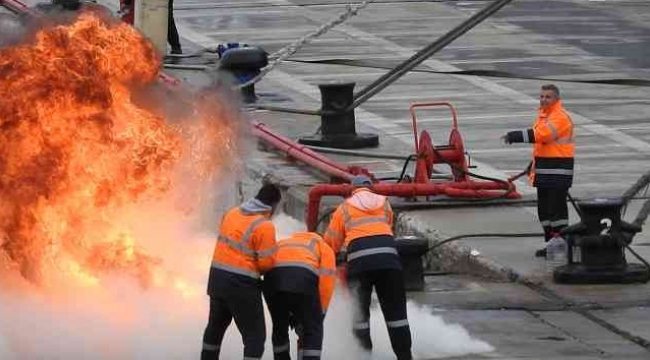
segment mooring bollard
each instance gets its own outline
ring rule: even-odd
[[[322,113],[321,118],[321,130],[319,134],[300,137],[298,142],[302,144],[325,147],[342,148],[353,148],[376,147],[379,143],[377,134],[363,133],[356,133],[356,127],[354,109],[345,110],[353,103],[353,94],[354,82],[348,82],[346,83],[339,83],[323,84],[319,85],[322,104],[321,109]]]
[[[625,246],[631,243],[633,236],[641,230],[641,228],[621,220],[621,209],[625,204],[622,199],[595,199],[578,202],[578,207],[580,211],[581,221],[561,230],[568,243],[568,264],[557,268],[553,274],[554,280],[559,283],[576,284],[647,282],[650,278],[650,270],[640,264],[628,264],[625,257]],[[575,257],[574,251],[580,251]]]
[[[424,289],[424,270],[422,256],[428,251],[428,240],[412,236],[396,237],[396,246],[402,262],[406,291],[420,291]]]
[[[242,46],[244,47],[233,47],[223,50],[220,54],[219,70],[228,72],[233,75],[238,84],[243,84],[259,75],[262,68],[268,65],[268,55],[263,49],[256,47]],[[256,95],[253,83],[240,89],[243,103],[251,103],[256,101]]]

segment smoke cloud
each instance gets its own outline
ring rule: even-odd
[[[159,245],[155,255],[162,257],[168,270],[185,280],[185,288],[174,287],[143,289],[132,279],[120,276],[102,278],[103,288],[73,288],[54,294],[43,294],[24,282],[9,292],[0,286],[0,357],[4,360],[63,360],[89,358],[101,360],[199,359],[202,334],[207,320],[208,300],[205,290],[208,270],[214,244],[214,233],[188,235],[191,230],[181,222],[167,218],[158,223],[155,242]],[[439,316],[433,315],[427,307],[409,303],[408,308],[416,358],[433,358],[491,351],[491,345],[474,338],[461,326],[447,323]],[[371,326],[375,348],[372,357],[366,357],[351,336],[349,326],[352,311],[345,293],[338,289],[325,323],[324,359],[393,359],[381,311],[374,305],[371,316]],[[241,338],[233,324],[223,342],[222,359],[240,359],[242,352]],[[304,228],[303,224],[281,213],[275,220],[281,238]],[[270,321],[267,315],[267,341],[264,359],[272,359],[270,340]],[[137,233],[152,231],[152,227],[141,226]]]
[[[109,218],[90,211],[96,221],[84,223],[79,211],[84,202],[65,208],[76,217],[51,222],[45,240],[60,241],[57,225],[83,223],[84,235],[91,240],[114,237],[109,224],[119,231],[128,230],[128,237],[117,243],[118,247],[108,247],[92,273],[79,271],[77,267],[66,268],[75,281],[63,282],[52,288],[44,288],[26,279],[5,252],[0,251],[0,360],[57,360],[86,359],[101,360],[198,359],[208,314],[207,278],[216,236],[219,214],[237,202],[235,182],[241,178],[241,169],[234,164],[241,163],[249,146],[246,121],[220,99],[204,94],[178,94],[171,100],[147,87],[145,95],[134,93],[129,97],[121,86],[108,103],[118,106],[129,105],[129,112],[111,112],[118,120],[130,119],[148,109],[148,118],[164,118],[166,124],[175,125],[184,156],[179,160],[174,176],[168,179],[170,191],[161,197],[134,203],[113,197],[115,207]],[[409,303],[409,315],[414,341],[414,352],[417,357],[426,358],[490,351],[491,345],[471,337],[461,326],[446,323],[425,307]],[[343,290],[338,290],[325,324],[326,330],[324,359],[345,359],[364,358],[365,354],[355,343],[350,333],[351,306]],[[371,359],[393,359],[381,312],[374,306],[371,325],[376,346]],[[79,260],[93,254],[86,245],[78,246],[78,232],[68,229],[67,235],[71,240],[59,249],[60,263],[83,266],[82,261],[70,262],[65,256],[77,256]],[[222,359],[240,359],[242,352],[241,338],[233,325],[226,335],[222,349]],[[23,31],[14,19],[0,15],[0,47],[12,43]],[[304,224],[281,213],[275,220],[281,238],[304,228]],[[98,163],[97,159],[110,159],[111,150],[101,151],[95,152],[86,166],[80,162],[79,169],[85,170]],[[51,209],[52,194],[35,197],[39,209]],[[268,338],[264,359],[271,359],[270,340],[270,321],[267,315]],[[51,271],[62,270],[45,257],[43,269]],[[156,154],[169,142],[160,141],[160,147],[151,146],[146,153]],[[45,212],[50,220],[63,212],[54,210]],[[52,122],[51,110],[43,123],[49,129]],[[67,126],[68,111],[57,117]],[[16,241],[16,234],[13,239],[0,236],[0,247],[8,240]],[[123,183],[117,179],[110,179],[118,190]],[[162,107],[176,102],[192,106]],[[146,284],[141,283],[143,269],[147,271]],[[110,59],[120,62],[125,51]],[[123,74],[132,74],[133,68],[128,64]],[[61,56],[56,58],[78,60],[78,56]],[[81,92],[74,99],[89,100]],[[17,201],[12,208],[25,209]],[[40,93],[33,98],[47,97],[48,93]],[[103,103],[92,104],[102,111]],[[137,173],[136,180],[142,180],[143,173]],[[114,192],[100,192],[109,198]],[[59,196],[59,200],[68,200],[71,196]],[[43,72],[38,65],[35,69],[37,75]],[[54,83],[62,86],[70,83],[63,81]],[[30,110],[25,107],[16,107],[17,111]],[[79,146],[80,141],[73,141],[70,146]],[[61,105],[55,97],[50,103]],[[70,180],[79,180],[79,176],[70,176]],[[15,116],[18,125],[23,117]],[[70,109],[79,109],[72,103]],[[101,211],[101,203],[95,205]]]
[[[14,44],[18,42],[22,37],[25,31],[25,29],[16,16],[10,14],[4,13],[0,13],[0,48]]]

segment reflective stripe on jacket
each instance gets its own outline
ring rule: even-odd
[[[575,146],[574,141],[574,127],[568,112],[563,108],[561,100],[558,100],[547,108],[540,108],[537,118],[532,128],[518,132],[511,132],[509,136],[512,142],[523,142],[534,143],[533,153],[534,159],[529,176],[534,186],[567,188],[571,186],[573,181],[574,159]]]
[[[328,228],[324,236],[325,241],[329,244],[336,253],[346,251],[355,239],[367,238],[379,235],[387,235],[392,237],[393,213],[387,198],[381,195],[375,194],[365,188],[361,188],[354,191],[351,197],[340,205],[333,214]],[[349,261],[365,256],[389,253],[398,255],[394,247],[381,246],[352,253],[348,252],[347,257]]]
[[[336,277],[336,271],[335,256],[333,251],[323,240],[320,235],[312,232],[299,232],[294,234],[289,238],[280,240],[276,245],[276,249],[273,257],[274,269],[281,268],[299,268],[307,270],[313,274],[318,280],[319,297],[322,310],[325,313],[328,307],[334,290]]]
[[[212,264],[213,268],[248,277],[258,279],[261,273],[268,271],[272,265],[272,256],[275,245],[275,228],[272,222],[265,215],[258,213],[247,213],[237,206],[226,213],[220,226],[219,236],[214,251]]]

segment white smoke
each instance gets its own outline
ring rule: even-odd
[[[18,41],[22,37],[25,30],[24,26],[20,22],[17,17],[11,14],[0,13],[0,48],[3,48],[5,46],[10,45]]]
[[[190,290],[184,293],[169,287],[143,290],[131,279],[116,276],[102,279],[103,288],[74,288],[60,294],[46,294],[36,291],[27,284],[7,286],[7,272],[0,271],[0,360],[48,360],[93,359],[101,360],[198,359],[208,312],[208,298],[205,292],[208,269],[214,244],[214,234],[190,237],[182,235],[183,227],[170,219],[156,223],[161,233],[178,239],[177,246],[161,248],[157,255],[162,255],[170,271],[183,276]],[[409,319],[413,336],[413,349],[415,358],[431,358],[492,351],[491,346],[470,336],[462,326],[445,323],[441,317],[433,315],[429,308],[408,303]],[[372,335],[375,348],[371,357],[364,357],[364,352],[356,345],[350,331],[351,306],[344,292],[338,289],[325,323],[324,359],[394,359],[381,313],[377,306],[373,307],[371,318]],[[243,348],[240,337],[233,323],[229,329],[224,340],[221,359],[241,359]],[[281,213],[275,220],[280,238],[303,229],[303,224]],[[264,359],[272,359],[270,339],[270,321],[267,315],[267,341]],[[169,239],[159,238],[159,244],[170,244]]]

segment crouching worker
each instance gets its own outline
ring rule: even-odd
[[[244,348],[244,359],[250,360],[261,359],[263,354],[266,332],[261,292],[260,276],[272,267],[272,255],[275,250],[275,228],[270,219],[281,198],[281,191],[273,184],[266,184],[259,191],[255,197],[227,212],[222,221],[210,271],[208,286],[208,294],[210,298],[209,320],[203,338],[203,347],[200,360],[218,360],[223,337],[233,318],[242,337]]]
[[[265,276],[264,285],[264,294],[273,324],[272,342],[273,346],[274,360],[290,360],[289,326],[295,327],[298,337],[298,359],[313,360],[320,359],[323,339],[323,322],[335,285],[335,260],[334,253],[318,234],[310,232],[296,232],[289,238],[281,240],[276,244],[276,251],[273,256],[274,266]]]
[[[398,360],[411,360],[411,335],[407,315],[406,296],[401,262],[396,247],[392,229],[393,219],[393,212],[388,200],[385,196],[373,193],[370,189],[372,185],[371,181],[367,176],[359,175],[352,179],[354,189],[351,196],[338,206],[333,214],[324,238],[336,253],[346,253],[346,276],[347,284],[356,301],[356,308],[352,326],[354,335],[365,350],[372,351],[372,344],[370,333],[370,315],[371,295],[374,287],[386,322],[392,348]]]

